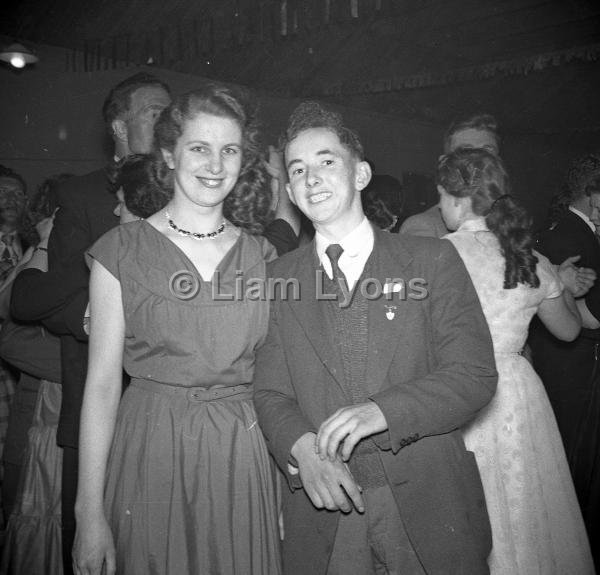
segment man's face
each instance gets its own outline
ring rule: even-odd
[[[598,229],[600,226],[600,191],[590,194],[590,219]]]
[[[358,160],[340,141],[335,133],[326,128],[311,128],[301,132],[286,146],[285,157],[289,183],[287,189],[291,200],[316,226],[334,224],[358,224],[362,220],[363,214],[360,196],[360,190],[366,186],[370,178],[370,172],[366,163]]]
[[[446,153],[450,153],[459,148],[476,149],[483,149],[489,152],[495,156],[499,156],[499,147],[497,139],[493,133],[486,130],[468,128],[457,132],[452,135],[447,143]]]
[[[7,176],[0,178],[0,223],[4,225],[16,225],[16,224],[25,204],[25,193],[20,182],[11,177]]]
[[[131,153],[148,153],[152,151],[154,135],[154,125],[162,110],[170,104],[170,98],[167,92],[161,86],[145,86],[136,90],[130,97],[130,102],[129,111],[123,119],[127,128],[127,140],[129,149]]]

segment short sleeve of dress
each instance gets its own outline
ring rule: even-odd
[[[546,291],[546,295],[545,299],[552,299],[560,296],[563,292],[564,286],[553,264],[544,256],[539,253],[534,251],[534,253],[538,260],[536,272],[540,280],[540,288]]]
[[[107,232],[102,236],[90,247],[86,253],[86,261],[91,269],[92,260],[97,261],[109,271],[115,278],[120,279],[119,267],[119,263],[121,248],[121,232],[120,225]]]

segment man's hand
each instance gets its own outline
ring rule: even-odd
[[[291,450],[291,454],[297,460],[301,480],[305,491],[316,508],[325,508],[329,510],[340,510],[347,513],[351,511],[353,505],[360,513],[364,513],[364,504],[360,489],[346,465],[338,458],[331,461],[321,459],[315,452],[315,433],[305,433],[294,445]]]
[[[382,411],[375,402],[369,402],[346,407],[338,410],[322,424],[317,435],[316,450],[321,459],[329,458],[333,462],[338,456],[338,449],[343,442],[341,454],[343,461],[348,461],[355,446],[361,439],[388,429],[388,424]]]
[[[558,273],[563,283],[576,299],[586,294],[593,285],[596,279],[596,274],[594,270],[589,268],[577,267],[573,264],[580,259],[580,256],[573,256],[568,258],[558,266]]]

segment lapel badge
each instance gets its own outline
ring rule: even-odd
[[[388,320],[393,320],[395,316],[395,311],[393,310],[396,310],[397,306],[391,305],[384,305],[384,306],[387,310],[385,315]]]
[[[402,282],[386,282],[383,287],[383,294],[394,293],[398,293],[402,291],[403,287],[403,286]]]

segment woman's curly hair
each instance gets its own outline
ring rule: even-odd
[[[52,216],[58,206],[58,190],[60,185],[66,180],[74,176],[69,173],[60,173],[49,177],[39,185],[35,194],[30,202],[30,212],[33,219],[36,224],[43,219]]]
[[[536,272],[537,259],[533,252],[534,241],[531,229],[531,219],[524,208],[510,194],[510,184],[508,175],[502,162],[499,158],[482,149],[460,149],[441,157],[437,172],[437,183],[449,194],[458,198],[470,197],[474,214],[484,217],[489,230],[497,237],[506,263],[504,282],[504,289],[513,289],[520,283],[539,288],[540,282]]]
[[[153,154],[131,154],[119,162],[114,186],[123,190],[124,202],[127,208],[133,215],[145,219],[164,208],[172,196],[165,189],[159,177],[159,173],[162,163],[158,156]]]
[[[171,105],[162,112],[155,126],[155,143],[157,149],[164,149],[173,152],[178,139],[182,135],[185,122],[191,120],[199,113],[203,113],[232,119],[238,123],[242,132],[242,165],[238,179],[233,189],[226,198],[223,205],[224,216],[231,222],[253,234],[260,234],[273,217],[271,206],[271,192],[258,138],[258,125],[256,120],[254,106],[251,106],[245,93],[219,84],[207,84],[206,86],[178,97]],[[164,163],[161,170],[161,179],[172,195],[173,187],[172,175]]]
[[[366,217],[380,228],[386,230],[395,231],[398,220],[403,210],[404,196],[401,183],[397,179],[392,176],[386,175],[373,175],[370,182],[361,192],[362,204]]]

